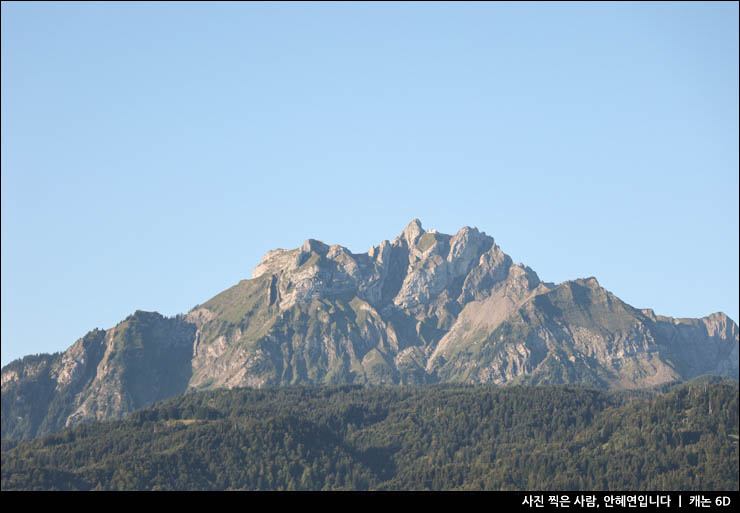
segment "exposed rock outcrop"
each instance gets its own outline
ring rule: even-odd
[[[298,249],[268,251],[247,281],[242,281],[184,315],[169,320],[155,313],[137,312],[110,330],[94,330],[61,354],[30,357],[13,362],[2,369],[2,436],[32,437],[88,420],[115,418],[152,402],[191,389],[246,386],[257,387],[302,383],[410,384],[435,382],[540,383],[577,383],[610,388],[635,388],[712,373],[738,378],[738,325],[721,312],[699,319],[674,319],[631,307],[599,285],[595,277],[554,284],[541,282],[536,273],[525,265],[513,263],[489,235],[466,226],[452,236],[425,229],[416,218],[396,237],[357,255],[343,247],[308,238]]]

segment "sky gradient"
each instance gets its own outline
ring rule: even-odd
[[[309,236],[359,252],[399,234],[413,217],[446,234],[471,225],[489,234],[514,261],[527,263],[543,280],[556,282],[589,276],[631,305],[676,317],[700,317],[721,310],[738,322],[738,3],[657,3],[52,3],[2,2],[1,214],[2,232],[2,365],[26,354],[62,351],[94,327],[109,329],[137,309],[180,314],[250,275],[264,253],[272,249],[297,247]]]

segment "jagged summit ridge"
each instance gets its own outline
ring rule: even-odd
[[[354,254],[341,245],[330,245],[308,238],[298,249],[270,251],[253,271],[252,278],[258,278],[266,274],[272,275],[281,300],[279,307],[285,309],[305,299],[344,294],[351,289],[357,289],[360,298],[377,307],[391,302],[403,308],[418,306],[449,290],[448,298],[462,303],[472,299],[471,288],[483,278],[484,272],[467,282],[466,293],[461,296],[466,277],[475,268],[481,266],[485,270],[505,257],[492,238],[474,228],[464,227],[454,235],[443,234],[433,230],[425,231],[419,219],[413,219],[393,241],[384,241],[378,246],[374,246],[366,253]],[[451,288],[462,288],[451,298]]]
[[[270,250],[247,278],[183,315],[168,319],[156,313],[137,312],[109,330],[93,330],[62,354],[31,357],[13,362],[2,369],[3,436],[22,437],[35,436],[88,420],[114,418],[168,396],[194,389],[277,386],[300,383],[418,384],[440,382],[493,383],[571,383],[607,388],[635,388],[712,373],[738,378],[738,325],[721,312],[699,319],[674,319],[628,305],[589,276],[557,284],[542,282],[534,270],[511,260],[488,234],[465,226],[452,235],[424,229],[420,220],[414,218],[393,240],[385,240],[365,253],[353,253],[345,247],[308,238],[298,248]]]

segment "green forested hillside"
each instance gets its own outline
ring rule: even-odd
[[[87,424],[30,442],[3,441],[2,489],[74,489],[421,490],[478,489],[491,490],[738,490],[738,387],[735,381],[686,383],[669,389],[620,393],[565,386],[505,387],[441,385],[418,387],[365,388],[357,386],[301,387],[255,390],[246,389],[200,392],[172,398],[135,413],[123,421]]]

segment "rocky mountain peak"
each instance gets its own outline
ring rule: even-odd
[[[3,436],[32,436],[91,419],[114,418],[159,399],[191,389],[244,386],[255,387],[302,383],[347,383],[400,384],[444,382],[489,383],[578,383],[608,388],[636,388],[710,373],[738,377],[738,325],[721,312],[699,319],[674,319],[629,306],[590,277],[555,284],[543,282],[527,265],[513,263],[489,235],[467,225],[452,235],[424,229],[416,218],[392,242],[387,240],[360,254],[310,238],[296,248],[267,251],[249,279],[241,281],[184,315],[169,319],[154,313],[138,311],[111,329],[93,331],[63,353],[14,361],[2,370]]]
[[[309,238],[300,246],[300,251],[306,253],[310,253],[314,252],[323,256],[327,254],[329,250],[329,246],[326,244],[318,240]]]
[[[407,226],[402,232],[398,238],[406,242],[407,246],[411,247],[415,245],[418,240],[425,232],[422,226],[421,222],[418,218],[414,218]]]

